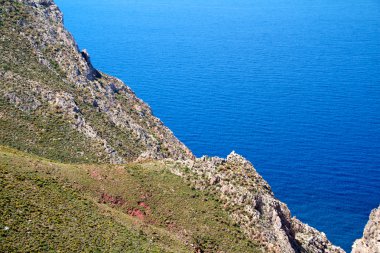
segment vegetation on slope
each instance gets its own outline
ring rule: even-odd
[[[174,136],[160,121],[151,114],[150,108],[134,95],[132,91],[119,80],[99,72],[92,67],[87,54],[79,51],[72,37],[65,29],[62,22],[62,15],[53,1],[30,1],[0,0],[0,118],[0,136],[9,138],[0,138],[0,144],[10,146],[52,159],[67,162],[114,162],[133,161],[141,156],[145,158],[192,158],[191,152],[181,143]],[[70,137],[66,141],[71,150],[63,150],[64,155],[59,155],[63,146],[55,142],[48,144],[49,136],[65,131]],[[23,128],[16,127],[19,122],[32,128],[41,130],[38,135],[26,134]]]
[[[0,143],[31,153],[61,161],[80,162],[94,162],[99,160],[100,149],[95,147],[87,148],[89,140],[69,126],[63,119],[53,114],[47,115],[32,114],[24,112],[15,108],[2,98],[0,96]]]
[[[181,178],[168,172],[162,162],[122,165],[74,165],[57,163],[1,146],[0,151],[0,178],[2,186],[0,190],[0,203],[2,207],[0,215],[1,252],[30,251],[48,251],[75,252],[80,251],[121,252],[257,252],[257,247],[247,240],[242,232],[230,219],[217,200],[206,192],[198,191],[183,183]]]
[[[0,1],[0,14],[1,20],[0,29],[1,33],[0,50],[0,144],[9,146],[42,156],[61,161],[80,162],[92,162],[105,160],[105,155],[102,156],[100,147],[96,145],[89,146],[90,140],[73,129],[58,108],[52,108],[45,102],[35,97],[38,92],[37,85],[48,88],[53,91],[64,90],[68,92],[74,92],[73,86],[63,82],[62,77],[62,71],[58,73],[39,63],[28,40],[19,34],[24,30],[18,25],[21,21],[26,22],[30,18],[22,4],[14,1]]]

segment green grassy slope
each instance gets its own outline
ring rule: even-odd
[[[31,153],[61,161],[80,162],[93,162],[104,159],[101,155],[100,147],[93,145],[88,149],[89,140],[69,126],[65,120],[57,115],[53,114],[44,115],[37,112],[32,114],[17,109],[0,96],[0,144],[6,145]]]
[[[0,147],[0,204],[2,208],[0,212],[0,252],[52,251],[57,252],[75,252],[79,251],[90,252],[242,252],[258,252],[257,247],[247,240],[237,226],[231,221],[219,202],[206,192],[197,191],[184,183],[182,179],[168,172],[162,162],[122,165],[74,165],[57,163],[4,147]]]

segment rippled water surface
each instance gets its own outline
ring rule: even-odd
[[[80,48],[87,48],[96,67],[125,81],[138,95],[151,105],[154,112],[198,156],[205,154],[223,156],[234,150],[250,159],[258,170],[271,185],[277,197],[288,204],[293,214],[305,222],[325,232],[333,242],[349,250],[354,239],[360,237],[370,211],[380,203],[380,4],[377,0],[319,0],[315,1],[287,0],[282,1],[258,0],[56,0],[65,15],[66,25],[76,38]]]

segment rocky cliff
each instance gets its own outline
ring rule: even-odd
[[[319,253],[326,252],[345,252],[340,248],[335,246],[327,239],[326,235],[303,223],[296,218],[292,217],[287,205],[276,199],[267,182],[260,176],[249,161],[234,152],[233,152],[225,159],[214,157],[204,157],[193,160],[174,162],[171,166],[169,162],[168,168],[174,173],[183,177],[194,185],[197,189],[210,192],[217,195],[234,220],[250,239],[258,243],[263,247],[265,252],[287,253],[302,252]]]
[[[62,14],[52,0],[31,0],[9,1],[1,0],[1,66],[0,70],[1,86],[0,96],[3,107],[18,109],[17,113],[2,108],[1,120],[6,124],[11,125],[18,121],[22,121],[19,125],[25,126],[27,132],[38,128],[40,133],[25,136],[25,132],[17,131],[5,127],[1,129],[1,143],[9,145],[18,145],[25,150],[36,150],[34,145],[40,145],[38,153],[52,158],[56,158],[49,150],[54,149],[54,141],[44,137],[47,133],[62,132],[61,128],[73,130],[81,141],[81,146],[74,141],[69,146],[74,145],[76,150],[69,150],[69,156],[80,161],[84,153],[93,153],[94,160],[118,163],[134,160],[172,158],[176,159],[193,158],[192,154],[159,119],[153,116],[150,107],[135,96],[131,89],[118,79],[100,72],[91,65],[89,54],[85,51],[80,51],[73,38],[64,27]],[[38,122],[47,122],[37,127],[34,121],[38,116]],[[33,118],[27,117],[34,114]]]
[[[97,70],[92,66],[89,55],[85,50],[80,51],[73,38],[64,28],[62,14],[52,0],[0,0],[0,85],[0,144],[12,147],[50,159],[75,163],[118,163],[133,162],[140,164],[149,160],[161,160],[166,170],[178,175],[195,189],[213,196],[222,203],[221,207],[244,233],[251,243],[258,244],[264,252],[288,253],[301,252],[319,253],[328,252],[343,252],[343,250],[331,244],[324,234],[294,218],[285,204],[276,199],[269,185],[256,171],[250,162],[235,153],[231,153],[226,159],[205,157],[195,158],[189,149],[181,143],[163,123],[153,115],[150,107],[134,95],[132,90],[121,81]],[[197,247],[195,252],[213,252]],[[104,178],[95,173],[94,178]],[[107,199],[115,199],[107,194]],[[180,238],[187,233],[182,231]]]
[[[370,215],[369,220],[365,228],[363,233],[363,237],[360,239],[356,240],[353,246],[352,253],[380,253],[380,205],[379,207],[373,210],[372,211]]]

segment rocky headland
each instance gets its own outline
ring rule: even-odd
[[[136,96],[131,89],[120,80],[95,69],[86,50],[80,50],[69,32],[64,28],[62,13],[52,0],[19,0],[15,1],[1,0],[1,30],[0,47],[1,57],[0,80],[1,86],[0,95],[1,145],[8,146],[39,156],[53,160],[68,163],[144,164],[153,161],[163,164],[165,169],[178,176],[198,191],[209,193],[221,202],[221,207],[242,231],[247,239],[257,245],[261,252],[292,253],[308,252],[313,253],[338,253],[344,251],[330,242],[324,233],[316,230],[292,216],[287,206],[276,198],[269,185],[256,171],[250,162],[233,151],[226,159],[211,157],[196,158],[152,112],[148,105]],[[362,239],[355,242],[353,252],[358,253],[379,253],[379,221],[380,213],[378,209],[371,213],[371,219],[367,225]],[[195,252],[213,252],[199,247],[192,246]],[[124,202],[120,198],[116,205]]]

